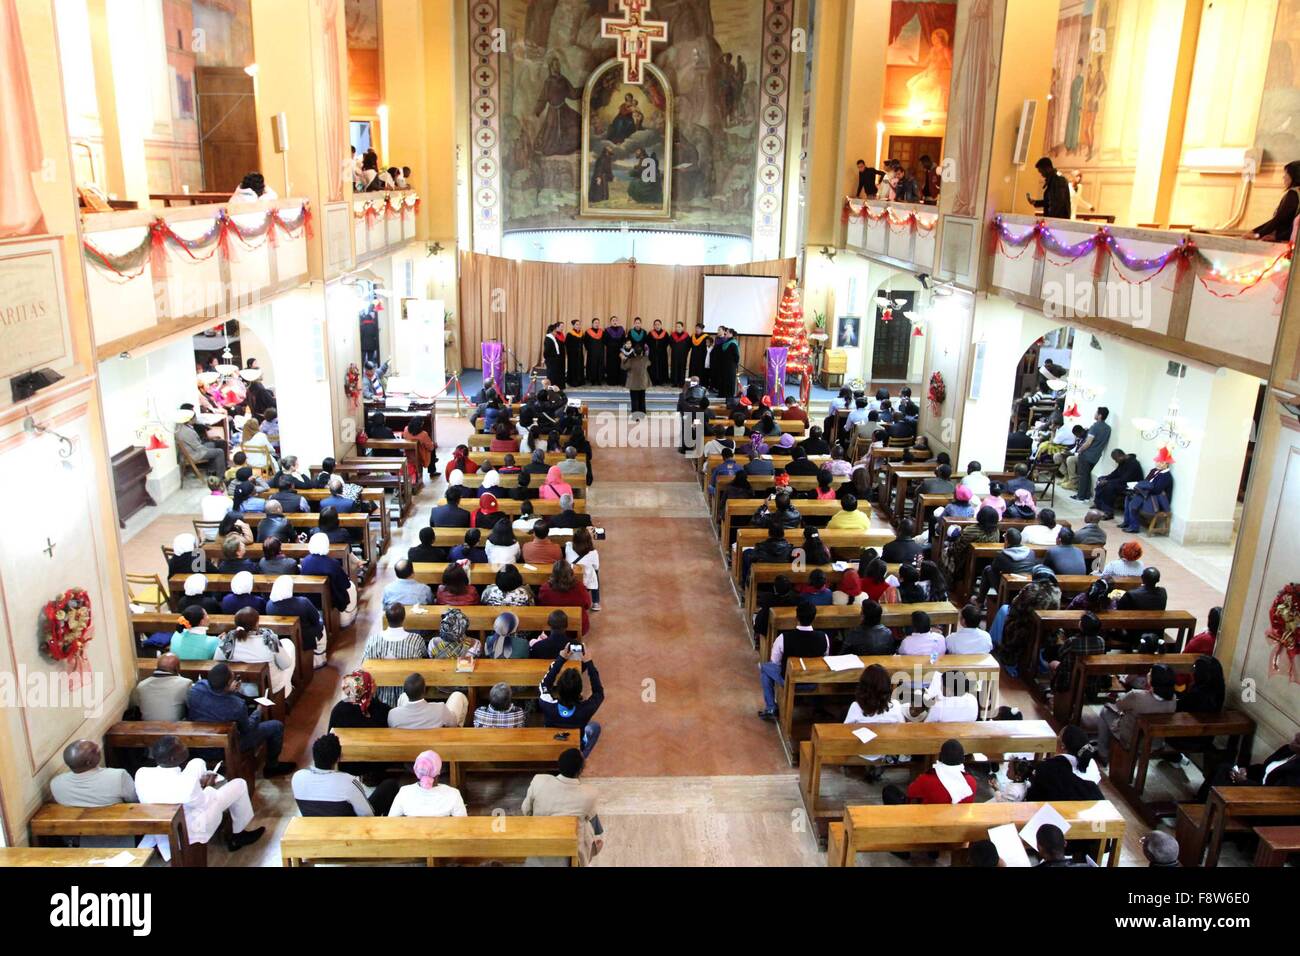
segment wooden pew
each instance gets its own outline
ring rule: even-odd
[[[1127,749],[1117,740],[1112,743],[1108,773],[1110,781],[1151,828],[1158,825],[1160,817],[1174,815],[1176,804],[1167,801],[1154,803],[1144,800],[1143,794],[1155,740],[1171,739],[1202,739],[1226,736],[1230,738],[1227,753],[1234,764],[1238,754],[1248,754],[1255,729],[1255,721],[1240,711],[1226,710],[1216,714],[1200,714],[1185,712],[1137,715],[1133,749]]]
[[[494,468],[498,468],[505,463],[505,454],[514,454],[517,464],[522,465],[528,463],[529,457],[526,453],[516,453],[477,451],[472,451],[469,456],[470,460],[474,461],[481,466],[489,465]],[[558,465],[567,458],[563,452],[547,452],[545,456],[545,463],[549,465]],[[577,454],[577,460],[585,464],[587,459],[585,453]]]
[[[359,532],[361,537],[360,543],[363,559],[368,565],[367,573],[372,576],[379,556],[384,553],[389,542],[385,540],[376,543],[371,526],[371,516],[363,513],[347,513],[338,515],[340,527],[350,532]],[[319,524],[319,515],[315,514],[294,513],[284,516],[295,529],[308,533]],[[244,519],[255,533],[258,526],[266,517],[264,513],[246,513]]]
[[[900,461],[896,464],[891,462],[886,468],[886,483],[884,499],[894,525],[906,517],[906,503],[909,499],[910,486],[913,481],[919,482],[929,477],[936,477],[937,464],[905,464]],[[1014,473],[1003,471],[991,472],[985,471],[986,476],[992,481],[1005,482],[1014,477]],[[963,471],[954,471],[950,477],[953,482],[958,485],[967,473]]]
[[[469,699],[469,715],[476,709],[478,691],[482,688],[490,689],[497,682],[505,682],[515,689],[515,696],[521,699],[537,696],[540,682],[553,661],[545,659],[514,660],[510,659],[475,660],[473,671],[461,672],[456,669],[457,661],[448,659],[403,659],[399,660],[366,660],[361,667],[371,674],[377,686],[402,686],[410,674],[421,674],[430,689],[440,687],[461,689]],[[565,669],[578,669],[580,665],[576,662],[565,664]]]
[[[450,565],[443,563],[426,563],[418,562],[413,565],[413,579],[428,585],[435,590],[442,582],[443,574]],[[535,589],[539,588],[549,580],[551,571],[550,567],[529,566],[522,561],[514,563],[525,585]],[[495,583],[496,575],[501,566],[487,564],[475,564],[470,567],[468,573],[471,584],[481,588]],[[510,609],[502,606],[501,611]]]
[[[374,517],[380,521],[381,528],[380,533],[385,548],[392,539],[391,518],[384,489],[378,488],[363,488],[360,498],[361,501],[375,505]],[[319,513],[322,501],[331,496],[328,489],[295,489],[296,492],[306,499],[312,506],[314,513]],[[259,494],[259,498],[268,499],[277,492],[273,489]],[[404,514],[399,513],[399,525],[404,522]]]
[[[103,737],[103,746],[105,766],[114,766],[117,752],[126,749],[148,749],[162,737],[174,735],[190,750],[224,750],[222,773],[226,778],[243,777],[248,785],[250,794],[254,792],[255,777],[257,768],[257,754],[253,752],[245,754],[240,751],[238,743],[238,729],[233,723],[122,721],[108,728]]]
[[[1174,653],[1179,653],[1194,632],[1196,617],[1188,611],[1169,609],[1164,611],[1142,611],[1124,610],[1106,611],[1096,614],[1102,624],[1103,633],[1110,631],[1135,631],[1163,632],[1168,629],[1175,629],[1178,637],[1172,646]],[[1085,611],[1055,610],[1034,610],[1032,614],[1035,626],[1031,649],[1033,656],[1026,659],[1036,660],[1047,634],[1058,629],[1070,633],[1077,631]]]
[[[569,633],[577,636],[581,629],[581,607],[541,607],[537,606],[503,607],[474,605],[459,608],[468,620],[470,633],[481,634],[491,631],[497,616],[506,611],[514,613],[519,621],[519,630],[523,632],[540,632],[546,630],[546,623],[550,613],[555,610],[563,610],[569,618]],[[449,608],[438,605],[413,605],[406,607],[406,617],[404,625],[407,630],[423,632],[437,632],[443,613]],[[476,666],[486,662],[476,660]]]
[[[332,472],[355,484],[365,487],[397,492],[399,503],[399,512],[404,516],[411,506],[414,496],[405,461],[378,458],[347,458],[337,462]],[[320,465],[315,465],[310,469],[312,474],[318,474],[322,469]]]
[[[387,859],[422,859],[430,866],[443,859],[518,859],[534,856],[568,857],[572,866],[581,865],[578,848],[579,822],[577,817],[471,816],[432,818],[404,817],[296,817],[290,820],[280,842],[283,866],[294,867],[319,860],[340,860],[370,862]]]
[[[868,530],[864,531],[831,529],[818,529],[823,543],[831,552],[833,557],[839,556],[851,560],[855,567],[864,548],[881,548],[895,537],[889,530]],[[742,527],[737,529],[734,544],[730,546],[731,574],[738,591],[742,587],[743,553],[767,538],[767,528]],[[786,538],[794,547],[802,547],[802,528],[786,529]]]
[[[955,592],[964,596],[972,595],[977,574],[984,564],[992,561],[1006,546],[1000,541],[972,543],[964,568],[957,569],[952,585]],[[1076,545],[1083,553],[1086,562],[1091,563],[1105,546],[1083,544]],[[1040,559],[1045,558],[1049,548],[1045,546],[1025,546]]]
[[[821,834],[829,820],[842,816],[843,803],[820,797],[821,774],[824,767],[870,765],[861,758],[868,756],[908,755],[923,757],[926,767],[950,738],[961,741],[967,754],[980,753],[995,759],[1006,753],[1032,753],[1038,758],[1055,753],[1058,738],[1049,724],[1041,720],[1009,720],[968,723],[913,723],[868,725],[876,737],[864,745],[853,732],[867,725],[831,724],[813,724],[811,738],[799,744],[800,790],[806,812]],[[914,770],[912,766],[902,765],[905,769]]]
[[[434,526],[434,545],[441,548],[449,548],[464,543],[465,533],[470,529],[464,528],[451,528]],[[556,540],[559,545],[572,536],[574,529],[551,527],[549,537]],[[515,540],[521,544],[534,540],[531,532],[515,530]]]
[[[947,540],[947,534],[951,528],[963,528],[976,524],[974,518],[964,519],[948,517],[942,517],[935,521],[931,544],[931,560],[938,562],[942,559],[943,547]],[[1010,519],[1004,518],[997,523],[1000,536],[1010,529],[1022,530],[1031,525],[1037,523],[1037,519]],[[927,499],[940,496],[921,495],[917,497]]]
[[[390,459],[398,459],[404,462],[409,471],[413,491],[418,493],[424,482],[424,469],[420,466],[418,444],[414,441],[399,438],[387,439],[367,438],[364,445],[358,440],[358,448],[363,448],[370,453],[369,458]]]
[[[1013,574],[1003,573],[1000,578],[997,594],[997,605],[1010,604],[1015,595],[1032,581],[1029,574]],[[1058,575],[1057,583],[1062,593],[1062,600],[1087,591],[1099,577],[1095,575]],[[1128,591],[1140,586],[1142,580],[1138,577],[1120,576],[1111,579],[1111,591]]]
[[[557,739],[560,730],[544,727],[506,728],[475,728],[467,727],[414,730],[383,728],[338,728],[334,731],[340,740],[344,763],[411,763],[425,750],[435,750],[449,769],[451,787],[462,788],[468,770],[484,771],[532,769],[553,772],[560,755],[566,750],[580,746],[580,733],[575,729],[564,739]],[[470,723],[474,714],[470,712],[465,720]]]
[[[565,481],[573,488],[575,500],[586,498],[588,486],[586,475],[585,473],[578,475],[565,475]],[[500,474],[500,487],[511,490],[519,485],[519,473]],[[463,485],[468,488],[480,488],[486,473],[481,471],[472,475],[463,476]],[[545,476],[530,475],[530,489],[535,490],[545,483]],[[535,501],[541,499],[529,499]]]
[[[270,712],[271,719],[284,721],[287,709],[283,691],[272,694],[270,687],[270,665],[266,663],[225,662],[229,668],[233,679],[240,684],[254,684],[257,688],[259,697],[270,699],[274,702]],[[215,660],[181,660],[180,665],[180,675],[195,681],[206,678],[212,667],[219,662]],[[141,657],[136,659],[137,682],[151,676],[156,668],[157,658]]]
[[[215,570],[222,558],[222,543],[218,541],[204,543],[202,547],[204,557],[213,563],[200,573],[208,573]],[[310,553],[306,543],[282,543],[281,555],[300,561]],[[257,561],[264,557],[264,546],[260,544],[246,544],[245,549],[247,558]],[[341,561],[350,551],[350,546],[343,544],[330,544],[329,556]]]
[[[1254,828],[1255,835],[1260,840],[1253,865],[1262,868],[1282,867],[1289,856],[1300,853],[1300,826],[1267,826]]]
[[[989,828],[1007,824],[1023,826],[1046,804],[1039,802],[984,803],[941,805],[852,806],[845,809],[843,823],[830,825],[827,864],[831,866],[854,866],[859,852],[890,852],[945,849],[960,850],[973,842],[986,839]],[[1096,857],[1097,863],[1106,854],[1106,866],[1118,866],[1125,823],[1120,811],[1107,801],[1054,801],[1050,804],[1068,822],[1067,839],[1098,842],[1101,848]]]
[[[739,528],[749,526],[751,517],[764,502],[759,499],[728,500],[722,512],[722,522],[720,539],[724,547],[729,548],[735,539],[735,533]],[[808,525],[824,528],[832,517],[844,510],[840,501],[797,500],[792,503],[802,516],[801,527]],[[870,502],[858,502],[857,510],[870,515],[871,510]],[[894,534],[887,529],[880,529],[879,533],[888,535],[886,541],[893,540]],[[767,507],[768,512],[775,510],[775,501],[768,500]]]
[[[804,738],[804,727],[796,728],[793,715],[797,697],[851,697],[863,670],[873,664],[879,664],[889,671],[893,680],[911,684],[914,695],[920,693],[936,673],[964,673],[973,683],[977,682],[981,716],[987,717],[996,701],[999,670],[997,661],[989,655],[948,655],[932,666],[928,657],[893,655],[885,657],[860,657],[864,667],[841,671],[832,671],[822,658],[788,658],[785,687],[779,689],[781,695],[777,725],[780,739],[788,760],[792,765],[798,761],[798,742]]]
[[[789,488],[795,492],[808,492],[819,488],[817,476],[807,475],[789,476]],[[749,479],[751,487],[764,494],[771,494],[775,487],[775,476],[754,476]],[[716,494],[710,497],[709,505],[713,522],[716,528],[719,522],[719,503],[721,496]],[[832,476],[831,487],[837,489],[850,480],[849,476]],[[730,484],[735,476],[719,476],[716,485],[720,489]],[[760,499],[753,498],[753,508],[757,508]],[[797,502],[812,500],[796,498]]]
[[[58,848],[0,847],[0,868],[57,867],[91,867],[124,866],[130,868],[145,867],[153,855],[153,849],[104,849]]]
[[[713,471],[725,460],[720,454],[700,457],[700,479],[702,486],[707,489],[711,485]],[[788,455],[764,455],[764,459],[772,462],[774,469],[785,469],[793,459]],[[826,465],[831,460],[829,455],[808,456],[808,460],[821,465]],[[737,453],[733,460],[742,467],[748,464],[750,460],[749,455]]]
[[[1211,788],[1209,799],[1203,809],[1196,805],[1180,805],[1180,825],[1187,819],[1191,821],[1190,826],[1180,826],[1176,833],[1180,849],[1180,862],[1185,867],[1197,866],[1216,867],[1221,851],[1224,833],[1234,825],[1259,819],[1300,818],[1300,787],[1254,786],[1221,786]],[[1198,814],[1182,815],[1185,809],[1204,811]]]
[[[334,606],[328,580],[322,576],[292,575],[295,596],[315,595],[319,601],[328,634],[338,635],[341,629],[337,610]],[[184,601],[184,582],[188,575],[174,575],[168,581],[172,609],[179,611]],[[224,593],[229,592],[234,575],[220,574],[207,574],[206,579],[208,592]],[[269,595],[278,576],[266,575],[253,575],[254,580],[253,589],[254,593]]]
[[[950,602],[942,601],[910,604],[882,604],[882,625],[897,629],[910,629],[912,613],[918,611],[927,612],[933,625],[947,633],[960,622],[960,609]],[[856,605],[836,606],[818,607],[814,628],[834,633],[855,627],[861,622],[861,607]],[[760,660],[768,660],[777,635],[784,631],[793,630],[797,625],[797,607],[772,608],[767,633],[760,642]]]
[[[297,660],[293,676],[293,686],[300,691],[311,683],[314,673],[314,647],[304,646],[300,623],[297,618],[262,614],[259,618],[259,626],[266,627],[279,636],[289,638],[297,650]],[[130,615],[130,622],[138,654],[148,659],[150,652],[143,647],[142,639],[159,632],[174,630],[177,619],[176,614],[160,612],[138,612]],[[233,615],[209,615],[211,633],[219,635],[235,627]],[[152,670],[153,664],[152,658],[149,662]]]
[[[560,514],[563,509],[557,499],[537,499],[529,502],[533,515],[538,516]],[[517,517],[522,514],[523,501],[507,498],[498,498],[499,511]],[[464,510],[471,512],[477,511],[480,506],[479,500],[470,498],[461,500],[460,507]],[[588,513],[587,500],[575,498],[572,510],[576,513]],[[436,503],[440,506],[446,504],[446,499],[442,498]]]
[[[1079,725],[1082,719],[1082,712],[1087,696],[1086,691],[1090,678],[1144,673],[1157,663],[1167,664],[1177,670],[1189,672],[1199,655],[1179,654],[1145,654],[1110,653],[1075,657],[1068,687],[1065,692],[1056,695],[1055,716],[1064,724]]]
[[[758,610],[759,588],[773,584],[777,577],[784,575],[796,585],[807,584],[813,571],[820,570],[825,574],[828,586],[833,590],[837,589],[844,572],[837,570],[831,565],[804,567],[800,570],[795,570],[793,564],[758,563],[751,566],[749,578],[745,589],[744,604],[748,620],[751,621]],[[890,574],[897,574],[899,564],[888,564]],[[857,560],[850,563],[856,571]]]
[[[127,803],[91,808],[69,807],[47,802],[30,820],[29,827],[32,843],[38,845],[50,840],[77,837],[122,837],[167,836],[172,852],[171,867],[206,867],[207,844],[190,844],[183,806],[176,804],[153,804]],[[103,848],[85,851],[102,856],[113,856],[120,850]],[[152,850],[143,850],[145,859],[152,855]]]

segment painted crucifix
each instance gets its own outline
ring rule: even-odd
[[[652,60],[654,43],[667,42],[667,31],[668,25],[666,21],[653,21],[642,19],[650,10],[652,0],[619,0],[619,4],[624,13],[624,19],[601,18],[601,37],[618,40],[618,52],[616,58],[623,63],[624,83],[642,84],[642,65]]]

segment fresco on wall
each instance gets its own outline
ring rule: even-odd
[[[637,161],[636,150],[652,151],[638,140],[646,139],[659,159],[672,164],[663,179],[661,216],[672,215],[667,228],[713,229],[733,234],[750,235],[752,220],[761,18],[754,16],[755,0],[655,0],[649,18],[668,22],[668,42],[654,45],[653,64],[662,74],[662,90],[651,94],[654,84],[609,92],[613,115],[595,117],[598,124],[618,130],[631,122],[630,136],[613,145],[615,198],[590,203],[591,170],[605,149],[585,160],[582,139],[583,94],[594,73],[618,52],[615,40],[601,38],[600,18],[622,16],[616,0],[501,0],[501,21],[510,45],[502,71],[502,151],[506,229],[572,227],[582,214],[584,192],[588,194],[588,215],[605,203],[603,214],[618,218],[617,203],[628,202],[628,215],[652,204],[628,199],[627,164]],[[672,124],[662,124],[659,99],[671,104]],[[655,129],[670,130],[668,142],[659,143]],[[653,188],[641,197],[657,201]],[[636,103],[626,104],[630,92]]]
[[[38,121],[22,38],[20,17],[14,0],[0,0],[0,106],[0,128],[6,148],[0,167],[0,238],[40,233],[45,230],[43,214],[32,177],[40,172],[44,159],[41,147]]]
[[[1111,65],[1107,52],[1115,48],[1116,19],[1112,0],[1064,0],[1060,8],[1049,100],[1046,112],[1046,144],[1048,153],[1057,165],[1091,162],[1100,150],[1101,118],[1109,85],[1108,73]]]
[[[895,120],[942,122],[947,113],[952,70],[956,15],[956,2],[904,2],[897,0],[891,6],[891,17],[886,62],[885,113]]]
[[[605,218],[667,218],[671,213],[672,182],[672,99],[663,76],[654,65],[646,65],[642,84],[623,83],[623,63],[612,59],[597,69],[590,79],[584,95],[583,126],[582,216]]]
[[[1264,151],[1263,162],[1268,163],[1285,163],[1300,157],[1300,0],[1280,0],[1266,74],[1256,135],[1256,146]]]

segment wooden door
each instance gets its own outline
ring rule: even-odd
[[[913,339],[913,325],[902,313],[913,310],[915,303],[915,291],[894,291],[889,293],[882,293],[897,302],[902,299],[904,305],[893,308],[889,322],[884,320],[884,308],[876,304],[872,367],[870,373],[872,380],[906,381],[908,373]]]
[[[890,136],[887,158],[899,160],[905,170],[916,177],[921,155],[929,155],[938,166],[942,159],[942,137]]]
[[[237,67],[195,67],[195,85],[204,191],[232,193],[247,173],[261,169],[253,78]]]

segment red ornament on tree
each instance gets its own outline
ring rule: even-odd
[[[787,284],[780,303],[770,343],[772,347],[787,348],[787,374],[809,375],[812,369],[811,352],[805,325],[800,293],[796,283],[792,279]]]

